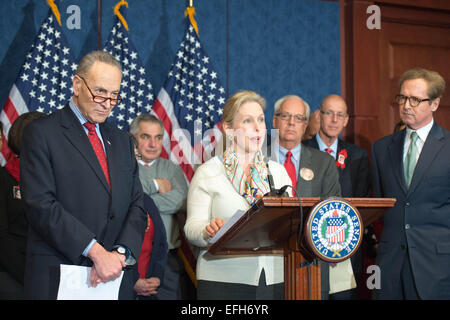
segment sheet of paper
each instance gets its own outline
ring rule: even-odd
[[[242,215],[246,213],[246,211],[240,210],[238,210],[226,223],[209,241],[212,244],[216,242],[222,235],[242,217]]]
[[[70,265],[66,265],[60,264],[60,282],[57,299],[60,300],[118,300],[120,286],[124,272],[122,271],[121,276],[113,281],[98,284],[96,287],[92,287],[89,283],[91,268],[89,267]]]

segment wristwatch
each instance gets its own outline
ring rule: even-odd
[[[136,262],[135,258],[133,257],[131,253],[129,253],[125,247],[119,245],[119,246],[114,247],[114,250],[118,252],[120,254],[124,255],[126,259],[125,262],[126,266],[131,266],[135,264]]]
[[[118,247],[114,248],[118,253],[126,256],[126,249],[122,246],[116,246]]]

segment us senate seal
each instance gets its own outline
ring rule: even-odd
[[[339,262],[347,259],[355,253],[359,246],[362,240],[362,220],[358,211],[348,202],[343,199],[337,198],[331,198],[321,202],[314,207],[311,212],[308,219],[306,229],[306,237],[311,251],[320,259],[330,262]]]

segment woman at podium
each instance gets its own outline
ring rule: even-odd
[[[264,111],[266,103],[264,98],[252,91],[237,91],[226,103],[223,110],[223,153],[212,158],[197,169],[189,187],[187,202],[187,219],[184,229],[187,239],[194,245],[200,248],[197,264],[198,299],[217,299],[221,300],[234,299],[283,299],[283,256],[279,254],[231,255],[212,255],[206,252],[211,239],[226,222],[237,212],[245,212],[259,199],[270,190],[269,173],[273,176],[274,187],[278,189],[286,185],[291,185],[291,181],[284,167],[273,161],[265,162],[261,150],[266,134]]]

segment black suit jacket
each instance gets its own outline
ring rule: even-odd
[[[400,281],[400,273],[404,260],[408,255],[417,291],[421,299],[450,299],[450,132],[442,128],[435,122],[426,140],[416,165],[409,189],[405,185],[403,170],[403,148],[406,129],[377,140],[373,145],[372,155],[373,159],[374,183],[374,193],[376,197],[391,197],[397,199],[395,206],[384,215],[384,224],[377,256],[377,263],[381,271],[381,286],[377,296],[382,299],[393,299],[398,298],[397,293],[401,290]]]
[[[337,155],[343,150],[346,150],[347,154],[347,158],[345,160],[345,168],[337,168],[339,175],[339,182],[341,189],[342,197],[369,197],[371,190],[371,178],[368,155],[365,150],[353,144],[338,139]],[[355,274],[361,273],[363,268],[362,263],[362,248],[361,246],[351,258],[352,267]],[[306,145],[319,150],[319,146],[316,137],[302,142]],[[366,284],[358,282],[359,277],[355,276],[359,286]]]
[[[150,262],[147,271],[147,277],[158,277],[161,282],[161,286],[164,276],[164,272],[166,264],[168,251],[168,246],[166,233],[165,228],[158,209],[155,203],[151,197],[144,193],[144,205],[154,225],[153,249],[150,258]]]
[[[20,173],[22,196],[27,206],[27,216],[30,224],[25,281],[25,296],[34,299],[55,299],[59,283],[59,264],[90,265],[91,261],[81,255],[93,237],[108,250],[118,243],[130,249],[135,258],[139,257],[141,245],[146,225],[146,215],[143,206],[143,194],[138,175],[138,167],[135,159],[132,141],[127,134],[105,123],[99,124],[106,151],[111,184],[110,189],[91,144],[79,121],[68,105],[66,107],[28,125],[25,129],[22,142]],[[128,276],[125,272],[123,283]]]
[[[338,167],[339,176],[339,180],[341,188],[341,193],[343,197],[370,197],[371,187],[371,176],[369,164],[369,160],[367,151],[351,143],[338,139],[337,155],[344,149],[347,151],[347,157],[345,160],[345,169]],[[314,148],[319,150],[319,148],[316,138],[312,138],[301,143]]]
[[[3,166],[0,170],[0,260],[0,271],[8,272],[15,280],[22,284],[24,283],[25,262],[26,244],[28,228],[28,223],[25,214],[25,205],[22,200],[14,197],[13,188],[19,184]],[[0,282],[3,290],[8,283]]]

